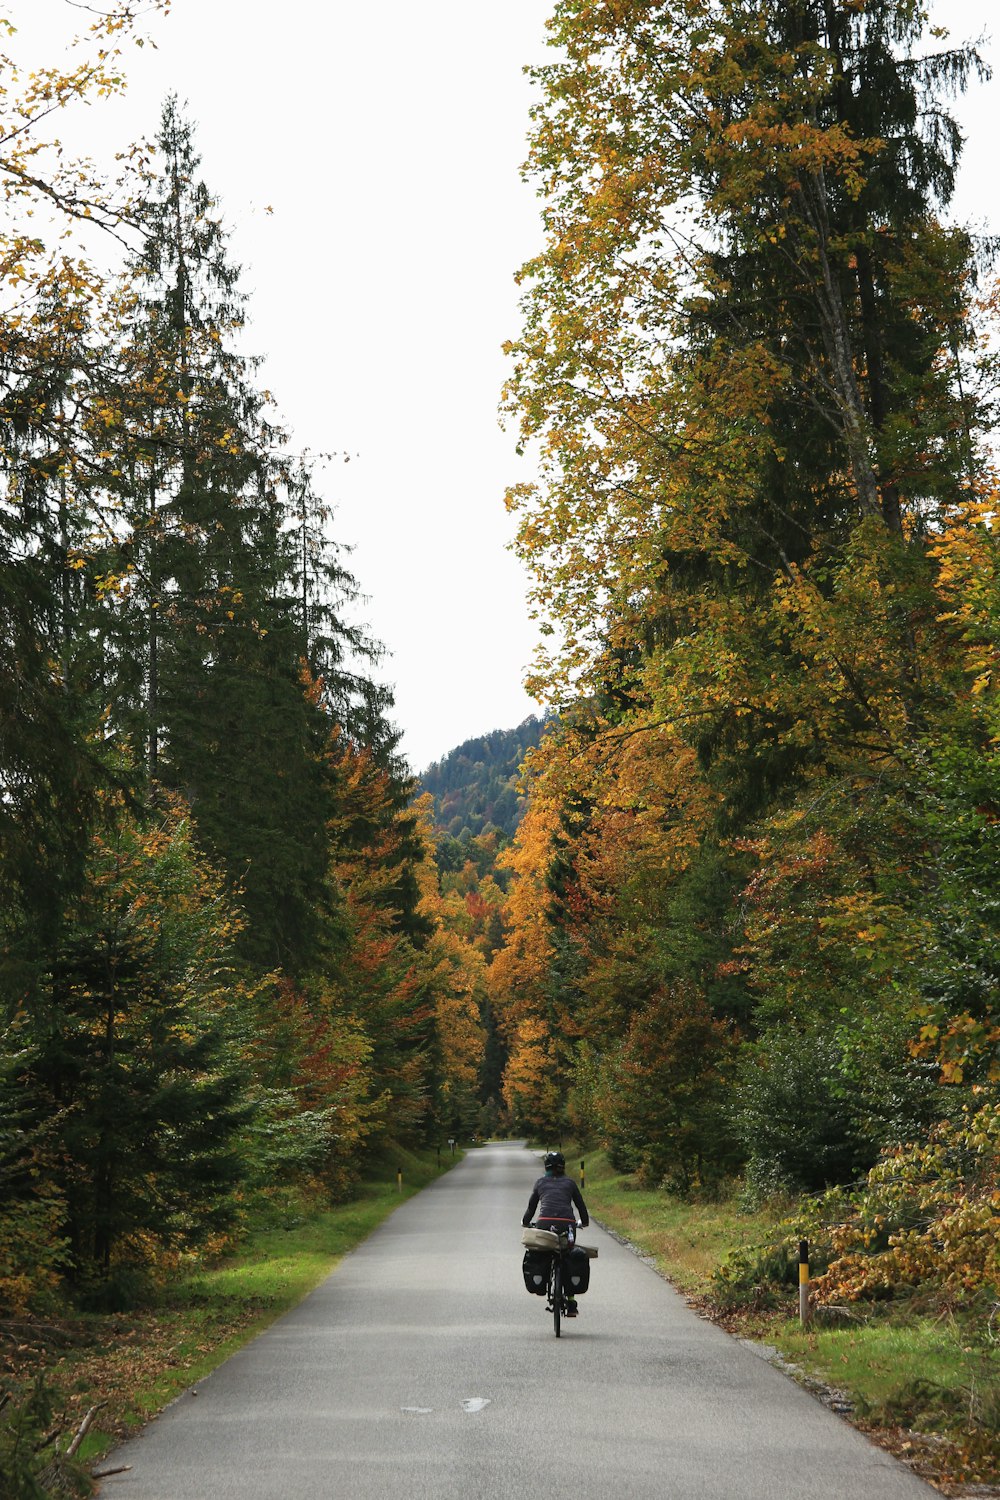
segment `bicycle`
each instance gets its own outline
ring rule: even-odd
[[[565,1291],[563,1254],[574,1245],[567,1231],[542,1231],[557,1236],[558,1244],[549,1251],[549,1262],[546,1287],[547,1304],[546,1311],[551,1311],[553,1318],[555,1337],[561,1337],[561,1319],[567,1315],[570,1298]],[[537,1229],[539,1226],[532,1224],[530,1228]]]

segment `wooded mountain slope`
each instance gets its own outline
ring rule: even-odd
[[[434,823],[452,838],[476,836],[492,827],[498,830],[505,840],[512,837],[523,813],[524,801],[520,786],[520,771],[529,750],[538,744],[544,729],[544,719],[531,716],[513,730],[498,730],[467,740],[425,770],[419,778],[420,786],[434,797]]]

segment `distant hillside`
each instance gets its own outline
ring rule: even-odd
[[[514,729],[494,731],[462,743],[441,760],[433,763],[419,778],[421,789],[432,794],[435,801],[435,816],[438,826],[452,838],[468,839],[496,827],[506,839],[512,837],[521,816],[523,799],[518,795],[518,772],[528,750],[539,743],[546,722],[541,718],[530,717]]]

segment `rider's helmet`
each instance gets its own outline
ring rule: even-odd
[[[565,1170],[565,1156],[560,1152],[548,1152],[542,1161],[546,1171],[550,1171],[561,1172]]]

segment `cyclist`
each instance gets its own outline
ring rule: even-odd
[[[577,1224],[574,1207],[580,1216],[580,1227],[588,1227],[589,1215],[578,1186],[575,1181],[565,1176],[565,1158],[561,1152],[548,1152],[543,1159],[545,1175],[536,1180],[522,1221],[524,1227],[530,1226],[537,1208],[536,1227],[566,1233],[571,1247],[574,1243]],[[567,1316],[576,1316],[578,1311],[576,1298],[569,1298],[567,1304]]]

